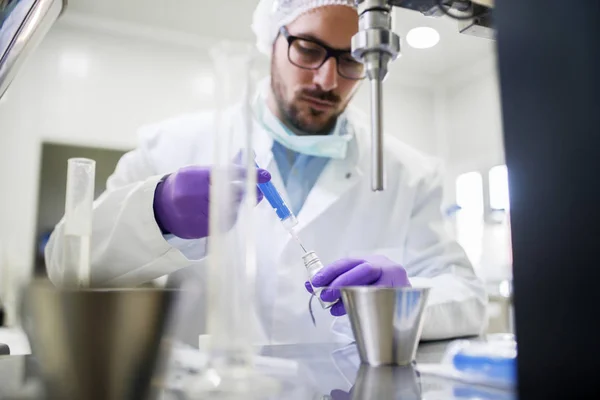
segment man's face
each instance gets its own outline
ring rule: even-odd
[[[271,68],[271,83],[274,99],[275,112],[280,119],[302,134],[328,134],[334,126],[338,117],[344,110],[358,87],[360,81],[339,76],[336,58],[329,58],[319,69],[303,69],[291,63],[288,57],[288,40],[280,34],[273,47],[273,54]],[[327,6],[321,7],[304,14],[286,27],[290,35],[317,41],[333,49],[350,51],[352,36],[358,31],[358,17],[356,11],[344,6]]]

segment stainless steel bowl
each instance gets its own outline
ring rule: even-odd
[[[31,344],[33,356],[39,361],[47,399],[87,399],[91,400],[152,399],[157,395],[152,387],[152,379],[162,372],[167,355],[167,347],[162,342],[178,291],[150,289],[58,290],[48,284],[34,283],[25,289],[23,303],[23,323]]]
[[[415,360],[416,352],[421,336],[424,319],[424,312],[430,289],[426,288],[384,288],[364,286],[358,287],[341,288],[342,298],[349,318],[361,361],[372,366],[387,365],[409,365]]]

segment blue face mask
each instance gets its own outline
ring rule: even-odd
[[[314,135],[300,136],[295,134],[278,119],[273,114],[268,108],[266,104],[266,96],[267,90],[261,90],[254,103],[254,111],[258,120],[269,135],[275,140],[287,148],[301,154],[338,159],[344,159],[346,156],[348,145],[353,138],[353,134],[349,131],[347,118],[343,115],[338,118],[336,125],[330,135]]]

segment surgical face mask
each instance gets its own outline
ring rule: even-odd
[[[266,82],[259,94],[256,98],[254,104],[254,110],[256,117],[268,134],[275,140],[287,148],[301,154],[338,159],[345,159],[348,146],[354,135],[350,132],[348,120],[343,114],[339,117],[333,131],[328,135],[311,135],[301,136],[297,135],[275,117],[266,104],[268,82]]]

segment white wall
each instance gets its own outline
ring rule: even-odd
[[[454,179],[462,173],[481,169],[488,169],[493,166],[504,163],[504,151],[503,146],[501,108],[499,83],[495,57],[483,60],[469,68],[459,70],[446,75],[441,79],[436,94],[441,105],[438,104],[439,117],[444,130],[444,157],[448,170],[446,190],[450,200],[454,198]]]
[[[467,170],[475,166],[479,166],[494,161],[503,162],[503,154],[501,110],[497,75],[495,70],[491,70],[489,74],[464,86],[448,88],[447,95],[448,112],[451,116],[449,128],[451,139],[448,150],[448,162],[452,164]]]
[[[136,129],[141,125],[185,112],[189,112],[210,106],[214,87],[210,77],[208,59],[202,45],[185,43],[180,45],[140,38],[130,32],[123,34],[99,27],[87,29],[63,23],[55,27],[26,64],[0,104],[0,186],[4,195],[0,197],[0,243],[10,241],[11,264],[27,277],[33,253],[41,142],[46,141],[129,150],[136,145]],[[434,106],[434,94],[431,89],[417,85],[405,86],[388,84],[385,95],[386,129],[410,144],[426,152],[436,152],[435,126],[432,115]],[[368,110],[368,92],[362,88],[355,101]]]
[[[385,132],[393,135],[419,150],[429,154],[436,155],[437,151],[434,101],[435,97],[433,88],[418,86],[401,85],[387,81],[384,85],[383,103],[384,107],[384,128]],[[364,110],[365,118],[369,118],[370,106],[370,96],[368,82],[364,82],[353,103],[362,110]]]
[[[484,60],[470,67],[459,70],[442,77],[436,90],[436,124],[438,136],[438,151],[446,162],[445,193],[445,206],[456,202],[455,182],[458,176],[464,172],[478,171],[482,174],[484,181],[484,192],[487,188],[487,173],[491,167],[505,163],[502,132],[502,115],[498,73],[496,66],[496,61],[494,57]],[[466,250],[481,276],[488,281],[496,281],[511,277],[511,248],[508,218],[498,223],[484,223],[483,218],[475,216],[461,215],[455,225],[459,240]]]
[[[118,37],[56,27],[29,60],[7,93],[0,106],[0,186],[6,195],[0,197],[0,242],[11,241],[11,259],[14,266],[27,275],[32,261],[41,141],[45,140],[110,148],[127,149],[136,146],[135,130],[140,124],[164,118],[175,113],[190,111],[210,104],[210,96],[204,95],[202,86],[197,82],[202,80],[203,67],[197,56],[188,51],[132,40],[125,42]]]

